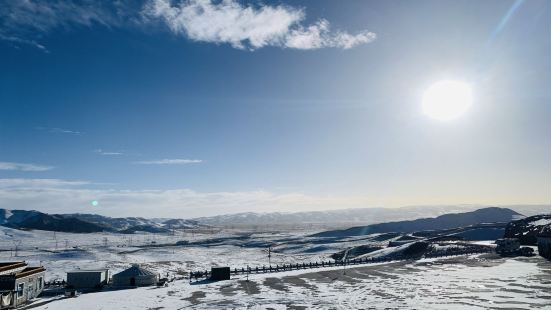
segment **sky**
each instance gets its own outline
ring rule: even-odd
[[[70,1],[0,0],[0,208],[37,210],[50,213],[94,213],[115,216],[178,217],[187,218],[239,212],[304,211],[367,207],[396,207],[412,205],[490,204],[551,204],[551,102],[551,35],[551,3],[545,0],[509,1],[328,1],[168,0]],[[423,92],[440,80],[462,80],[472,86],[473,104],[466,113],[450,121],[435,120],[422,113]]]

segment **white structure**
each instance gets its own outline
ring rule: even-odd
[[[112,278],[114,286],[143,286],[154,285],[158,280],[158,275],[152,272],[142,268],[138,265],[133,265],[133,266],[119,273],[115,274]]]
[[[512,253],[519,250],[520,248],[520,242],[518,239],[514,238],[501,238],[503,239],[498,239],[494,242],[497,244],[496,251],[498,253],[504,253],[504,254],[508,253]]]
[[[67,272],[67,286],[73,288],[99,288],[108,283],[109,279],[109,269],[100,269],[98,270],[76,270]]]
[[[12,309],[25,304],[39,295],[44,290],[44,283],[45,269],[42,267],[30,267],[24,262],[8,262],[4,263],[0,263],[0,309]]]

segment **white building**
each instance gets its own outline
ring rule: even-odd
[[[42,267],[30,267],[24,262],[8,262],[4,263],[0,263],[0,309],[12,309],[25,304],[39,295],[44,290],[44,283],[45,269]]]

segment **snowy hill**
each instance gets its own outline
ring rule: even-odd
[[[317,237],[334,237],[355,236],[366,235],[376,233],[396,232],[405,233],[428,230],[442,230],[473,225],[484,223],[508,222],[522,215],[510,209],[492,207],[494,208],[486,208],[464,213],[445,214],[434,218],[423,218],[414,220],[383,223],[365,226],[360,226],[342,230],[335,230],[322,232],[315,235]]]
[[[68,218],[58,215],[50,215],[36,211],[16,210],[12,210],[0,209],[0,225],[17,229],[34,229],[67,232],[85,233],[96,232],[100,232],[106,230],[104,227],[74,218]]]
[[[216,226],[242,226],[265,225],[293,225],[316,224],[330,224],[344,226],[385,222],[391,221],[415,219],[416,218],[436,216],[452,212],[462,212],[477,208],[473,206],[420,206],[418,207],[390,208],[363,208],[321,211],[301,212],[286,212],[258,213],[252,212],[220,215],[216,216],[197,218],[193,219],[200,223]]]
[[[286,212],[258,213],[252,212],[220,215],[208,217],[194,218],[197,222],[214,226],[224,226],[228,227],[235,226],[275,226],[279,225],[283,226],[302,225],[330,225],[334,227],[346,227],[379,223],[401,221],[425,218],[437,217],[441,215],[453,213],[462,213],[490,207],[482,205],[444,205],[442,206],[413,206],[397,208],[362,208],[320,211],[304,212]],[[528,216],[543,213],[547,210],[551,210],[551,206],[547,205],[512,205],[503,207]]]
[[[93,214],[54,214],[52,215],[36,211],[0,209],[0,225],[12,228],[29,230],[30,229],[53,231],[81,233],[100,232],[105,231],[127,233],[143,232],[158,233],[164,233],[168,232],[172,229],[193,229],[206,227],[192,220],[171,219],[160,222],[156,220],[136,217],[120,218],[114,218]]]
[[[522,244],[527,245],[537,245],[537,236],[541,233],[545,231],[551,231],[551,214],[547,214],[545,215],[541,215],[531,216],[520,220],[514,221],[508,224],[505,231],[505,237],[510,238],[518,238]]]

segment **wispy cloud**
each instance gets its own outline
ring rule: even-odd
[[[48,132],[58,134],[63,134],[80,135],[83,133],[79,131],[54,127],[56,128],[42,127],[36,127],[37,130],[47,131]]]
[[[73,27],[91,27],[95,25],[101,25],[105,27],[110,27],[121,25],[123,20],[129,19],[127,12],[131,7],[132,1],[113,1],[106,2],[91,0],[83,0],[79,1],[67,0],[52,0],[48,1],[32,0],[20,0],[18,1],[3,1],[0,13],[0,39],[16,44],[32,45],[47,52],[46,47],[36,41],[42,37],[42,36],[54,30],[61,29],[67,30]]]
[[[121,156],[125,154],[123,152],[119,152],[107,151],[101,149],[97,149],[93,152],[96,153],[100,155],[107,156]]]
[[[1,32],[0,33],[0,40],[2,40],[6,41],[10,43],[17,48],[21,45],[29,45],[35,47],[48,53],[48,51],[45,46],[39,43],[34,40],[25,39],[9,35],[6,35]]]
[[[24,171],[29,172],[37,172],[46,171],[54,169],[54,167],[53,166],[49,166],[26,163],[6,162],[0,162],[0,170]]]
[[[273,5],[261,3],[244,3],[237,0],[135,0],[104,1],[84,0],[79,1],[67,0],[40,1],[36,0],[24,0],[20,1],[6,1],[0,11],[0,40],[6,41],[13,45],[30,45],[46,51],[46,47],[39,42],[46,35],[54,31],[67,30],[79,27],[93,27],[98,26],[107,27],[130,28],[149,31],[156,25],[163,25],[173,33],[194,41],[221,44],[229,44],[235,48],[253,50],[268,46],[307,50],[325,48],[339,48],[346,49],[373,41],[376,37],[375,33],[365,30],[353,34],[345,31],[333,30],[329,21],[321,19],[311,24],[305,24],[306,9],[287,5]]]
[[[323,19],[312,25],[306,27],[302,23],[305,18],[304,9],[281,5],[277,6],[263,5],[243,5],[234,0],[224,0],[220,2],[216,2],[209,0],[192,0],[173,3],[168,0],[149,0],[145,6],[144,13],[146,17],[160,18],[174,34],[184,35],[190,39],[197,41],[221,44],[225,43],[240,49],[248,48],[252,50],[268,46],[273,46],[306,50],[333,47],[347,49],[357,45],[373,41],[376,37],[375,33],[366,30],[355,34],[350,34],[342,31],[332,32],[328,21]]]
[[[202,163],[203,161],[204,160],[196,159],[159,159],[161,160],[140,161],[135,161],[134,164],[153,165],[178,165],[193,164]]]
[[[78,186],[91,184],[90,182],[82,181],[73,181],[57,179],[36,179],[14,178],[8,179],[0,179],[0,189],[13,188],[21,188],[19,189],[28,188],[37,188],[41,189],[60,188],[65,188],[74,186]]]

